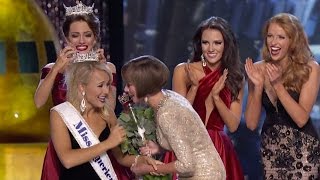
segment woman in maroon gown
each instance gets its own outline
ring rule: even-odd
[[[80,12],[71,15],[67,15],[63,24],[62,27],[63,32],[67,41],[67,46],[61,50],[55,63],[48,63],[42,70],[41,78],[37,89],[34,96],[35,105],[39,108],[43,106],[47,101],[51,93],[53,104],[54,106],[66,101],[66,88],[64,80],[64,74],[65,70],[73,59],[73,54],[78,53],[87,53],[94,49],[98,49],[97,52],[101,62],[106,62],[106,66],[112,71],[113,77],[113,82],[111,88],[111,96],[108,97],[110,107],[115,108],[116,100],[116,78],[115,80],[116,68],[112,63],[106,61],[103,50],[98,48],[99,46],[98,39],[99,41],[100,26],[99,19],[91,12],[88,11],[84,12]],[[58,180],[61,166],[62,166],[57,156],[51,140],[50,139],[44,160],[41,178],[43,180]],[[130,179],[129,170],[121,166],[110,155],[110,157],[119,180],[126,180]],[[77,5],[87,7],[81,3]]]
[[[193,38],[193,52],[192,57],[189,62],[180,64],[175,67],[173,78],[173,90],[186,97],[190,102],[201,118],[206,127],[211,138],[226,168],[227,180],[242,180],[244,177],[240,163],[231,141],[224,131],[225,124],[230,132],[235,132],[239,125],[241,117],[244,82],[244,71],[241,64],[237,42],[229,24],[223,19],[219,17],[211,17],[200,24]]]

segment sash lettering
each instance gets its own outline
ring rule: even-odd
[[[74,125],[78,132],[81,136],[85,142],[88,148],[89,147],[93,144],[92,143],[89,139],[87,135],[86,137],[87,133],[87,131],[86,127],[84,127],[83,128],[82,123],[80,120],[78,123]]]

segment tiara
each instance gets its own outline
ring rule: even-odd
[[[76,53],[75,55],[75,59],[74,57],[73,63],[76,63],[90,61],[99,61],[98,54],[96,52],[92,51],[88,53],[83,54],[85,53]]]
[[[68,7],[63,4],[66,11],[66,12],[65,16],[84,14],[89,14],[93,13],[93,11],[94,3],[92,6],[88,6],[84,5],[81,1],[78,2],[76,6],[72,6]]]
[[[118,99],[121,104],[124,105],[128,103],[132,102],[132,100],[130,96],[128,95],[130,94],[124,93],[123,94],[118,96]]]

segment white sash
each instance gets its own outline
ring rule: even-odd
[[[95,135],[89,126],[80,114],[74,107],[71,103],[67,102],[58,105],[52,108],[58,112],[62,118],[71,133],[78,143],[81,148],[86,148],[94,145],[100,143],[99,139]],[[105,152],[99,156],[95,157],[94,159],[90,160],[90,163],[100,178],[104,180],[117,180],[117,177],[115,173],[110,160],[107,154]]]

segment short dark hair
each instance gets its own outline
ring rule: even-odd
[[[149,94],[150,95],[154,94],[160,91],[164,87],[168,80],[170,72],[167,66],[162,62],[158,59],[152,56],[148,55],[144,55],[131,60],[124,65],[121,70],[121,74],[123,79],[126,83],[132,83],[136,88],[137,97],[140,98],[144,97]]]

